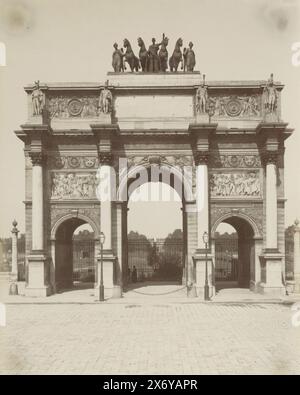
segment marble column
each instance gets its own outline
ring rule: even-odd
[[[266,249],[272,249],[277,250],[278,245],[277,240],[277,169],[276,165],[277,161],[277,154],[267,154],[266,157]]]
[[[112,165],[112,154],[109,152],[101,152],[99,156],[100,166],[98,172],[98,176],[99,184],[97,190],[97,196],[100,201],[100,231],[104,233],[105,239],[103,246],[103,280],[105,292],[105,297],[118,296],[121,291],[121,287],[114,285],[115,269],[115,258],[112,251],[112,202],[115,197],[115,171]],[[97,257],[98,263],[98,282],[96,286],[96,293],[99,287],[101,275],[101,256]]]
[[[295,283],[294,292],[296,293],[300,293],[300,233],[299,220],[296,220],[294,224],[294,279]]]
[[[209,191],[208,172],[208,168],[209,152],[198,152],[195,159],[196,161],[196,188],[197,210],[197,247],[199,251],[205,249],[205,244],[203,241],[203,235],[206,231],[209,235]]]
[[[44,247],[44,232],[43,199],[43,166],[42,168],[43,158],[42,153],[31,153],[32,167],[32,229],[32,250],[37,251],[43,251]]]
[[[258,292],[266,294],[270,294],[285,295],[285,288],[283,284],[283,279],[284,275],[282,266],[283,256],[278,250],[277,229],[278,225],[277,212],[277,163],[278,155],[277,151],[267,151],[264,156],[266,168],[265,177],[265,250],[261,257],[262,273],[262,281],[258,286]]]
[[[47,277],[47,259],[44,253],[44,216],[43,193],[43,162],[44,158],[42,152],[30,152],[30,155],[32,163],[32,251],[28,258],[28,264],[27,268],[28,272],[28,282],[25,288],[25,295],[30,296],[48,296],[51,292]]]

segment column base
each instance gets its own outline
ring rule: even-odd
[[[49,286],[45,286],[41,288],[37,288],[25,287],[24,295],[30,297],[46,297],[51,295],[51,287]]]
[[[40,251],[33,251],[31,255],[27,257],[28,263],[28,282],[25,288],[24,292],[25,296],[36,297],[45,297],[51,295],[51,285],[47,284],[46,273],[46,263],[47,257]]]
[[[286,290],[283,282],[282,263],[283,255],[274,249],[266,249],[264,253],[260,258],[261,263],[262,273],[261,277],[262,281],[257,284],[257,292],[263,294],[273,295],[278,296],[282,296],[286,295]]]
[[[257,286],[257,292],[261,294],[273,296],[285,296],[286,294],[286,290],[284,286],[274,286],[274,287],[264,283],[259,283]]]

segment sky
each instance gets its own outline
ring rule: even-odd
[[[281,81],[285,86],[282,96],[282,118],[296,131],[286,142],[285,164],[286,174],[285,184],[286,194],[286,226],[292,224],[296,217],[300,217],[300,179],[298,175],[300,139],[299,130],[300,68],[292,65],[292,45],[300,40],[300,0],[156,0],[108,0],[0,0],[0,41],[6,45],[6,66],[0,66],[0,183],[1,187],[0,202],[0,237],[10,235],[12,220],[16,217],[20,231],[24,231],[24,167],[23,144],[13,133],[27,120],[26,95],[22,87],[38,79],[44,82],[104,82],[107,71],[111,71],[112,44],[116,41],[121,47],[124,37],[128,38],[137,54],[137,37],[141,36],[148,45],[153,37],[159,39],[164,32],[169,38],[169,53],[173,48],[177,38],[182,37],[185,44],[193,40],[196,57],[196,69],[206,74],[208,80],[266,80],[272,72],[276,81]],[[167,234],[169,230],[167,220],[160,225],[161,233]],[[173,216],[172,206],[163,210],[167,218]]]

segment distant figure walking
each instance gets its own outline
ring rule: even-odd
[[[133,284],[135,282],[137,282],[137,270],[135,265],[134,264],[132,271],[132,280]]]

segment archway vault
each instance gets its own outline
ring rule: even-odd
[[[75,213],[70,213],[64,215],[58,219],[52,227],[51,232],[51,240],[55,241],[57,232],[60,226],[61,225],[65,222],[69,220],[76,219],[78,219],[82,221],[82,223],[86,223],[90,225],[92,228],[94,233],[95,239],[98,239],[99,235],[99,229],[97,224],[89,217],[85,215],[79,213],[73,214]]]
[[[212,224],[211,231],[211,238],[213,239],[215,238],[215,234],[218,227],[222,222],[228,223],[234,227],[235,228],[237,228],[237,224],[234,222],[243,221],[246,226],[248,225],[251,229],[253,233],[252,237],[254,238],[252,239],[261,239],[262,237],[261,233],[256,223],[253,218],[252,218],[248,215],[244,213],[241,213],[229,212],[227,213],[222,215]]]
[[[150,176],[151,176],[151,167],[156,165],[159,169],[161,176],[162,174],[161,180],[155,180],[166,184],[173,188],[179,195],[183,201],[193,201],[194,197],[192,185],[193,183],[193,177],[190,173],[190,177],[182,171],[179,167],[173,166],[167,163],[155,164],[157,163],[144,164],[138,165],[133,168],[129,169],[128,173],[126,173],[120,177],[120,182],[117,191],[117,200],[120,201],[128,200],[129,196],[128,195],[130,185],[136,180],[136,175],[145,170],[147,171],[147,179],[143,180],[138,186],[140,186],[145,183],[153,181]],[[171,175],[169,179],[167,179],[167,175]],[[133,189],[131,193],[135,190]]]

